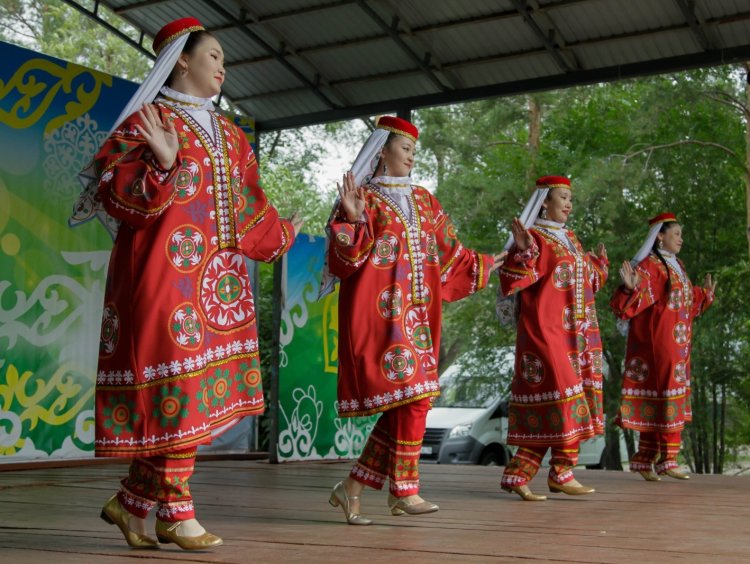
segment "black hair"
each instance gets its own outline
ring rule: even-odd
[[[205,30],[200,30],[189,33],[184,46],[181,53],[189,55],[193,55],[197,47],[205,37],[215,37],[211,33]],[[166,80],[164,84],[168,87],[172,87],[173,78],[178,69],[175,67]]]
[[[669,268],[664,258],[659,250],[659,243],[658,238],[654,243],[652,250],[663,264],[667,272],[667,276],[666,289],[668,295],[671,290],[671,277]],[[679,223],[671,220],[670,222],[664,222],[660,228],[659,233],[665,233],[673,226]]]

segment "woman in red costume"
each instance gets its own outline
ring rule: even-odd
[[[678,470],[677,456],[681,445],[681,433],[686,423],[692,419],[690,403],[690,361],[693,320],[710,306],[714,299],[715,283],[709,273],[702,287],[692,285],[681,261],[676,257],[682,246],[682,229],[673,213],[664,213],[649,220],[650,231],[645,243],[631,262],[624,262],[620,271],[623,284],[616,289],[610,305],[619,319],[629,321],[626,358],[620,409],[617,420],[621,427],[639,431],[639,449],[630,461],[630,471],[639,472],[646,481],[658,481],[661,474],[686,481],[690,475]]]
[[[418,131],[410,122],[387,115],[381,118],[350,172],[344,176],[339,199],[329,223],[328,269],[341,280],[339,303],[339,355],[338,410],[342,418],[382,413],[349,477],[335,486],[330,498],[331,505],[342,507],[349,524],[366,525],[372,522],[360,515],[359,497],[365,485],[379,490],[390,479],[389,507],[394,515],[437,512],[438,506],[420,498],[418,465],[427,414],[433,397],[439,395],[437,360],[440,348],[441,302],[458,300],[486,287],[490,273],[500,265],[504,255],[483,255],[462,246],[449,219],[434,196],[423,188],[412,184],[410,177]],[[358,163],[376,162],[375,175],[363,186]]]
[[[604,246],[600,244],[596,253],[584,252],[573,231],[565,227],[572,209],[572,193],[569,180],[565,177],[547,176],[536,181],[536,189],[520,220],[516,218],[512,225],[513,242],[508,258],[500,271],[501,289],[504,296],[515,296],[518,327],[515,368],[509,405],[508,444],[519,446],[516,453],[506,467],[501,482],[502,489],[516,493],[526,501],[543,501],[545,496],[533,494],[527,486],[537,472],[548,447],[552,450],[548,483],[549,491],[576,495],[593,493],[593,489],[580,485],[572,473],[577,461],[580,442],[603,432],[602,399],[602,348],[594,297],[606,282],[608,262]]]
[[[110,135],[83,176],[92,182],[81,198],[75,215],[99,215],[116,235],[106,286],[96,391],[96,456],[133,457],[130,469],[118,493],[107,502],[100,514],[105,521],[117,525],[132,548],[157,548],[157,541],[145,533],[145,517],[156,506],[156,536],[161,543],[173,542],[185,549],[202,549],[222,544],[222,539],[206,531],[197,521],[188,481],[193,471],[196,449],[235,424],[240,418],[263,412],[254,301],[244,259],[272,261],[278,258],[292,245],[300,222],[280,218],[258,184],[258,165],[244,133],[213,110],[212,98],[219,94],[225,76],[222,46],[193,18],[185,18],[166,25],[154,38],[154,49],[158,56],[154,69],[118,119]]]

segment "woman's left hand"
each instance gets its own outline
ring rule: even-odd
[[[298,212],[294,212],[291,217],[290,220],[292,223],[294,229],[295,237],[298,235],[305,221]]]
[[[595,255],[601,260],[607,260],[608,258],[606,248],[604,244],[603,243],[599,243],[596,248]]]
[[[704,282],[704,289],[709,292],[714,293],[716,288],[717,282],[710,273],[706,275]]]
[[[493,272],[499,268],[503,265],[508,254],[507,250],[500,253],[493,254],[493,265],[490,269],[490,272]]]

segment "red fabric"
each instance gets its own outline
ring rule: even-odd
[[[540,467],[548,447],[519,447],[504,471],[500,485],[509,487],[525,485],[533,479]],[[560,485],[574,480],[573,469],[578,463],[579,443],[562,448],[553,447],[551,453],[549,477]]]
[[[386,477],[390,479],[390,492],[397,497],[405,497],[419,493],[419,461],[427,414],[431,406],[430,398],[424,398],[416,402],[397,407],[383,413],[378,420],[370,435],[360,457],[350,473],[352,479],[378,490],[383,487]]]
[[[205,29],[201,22],[195,18],[191,17],[187,17],[172,21],[161,28],[154,38],[152,46],[154,51],[157,55],[165,46],[186,33]]]
[[[594,294],[603,287],[607,277],[608,262],[591,253],[584,253],[573,232],[566,231],[575,248],[575,253],[551,230],[534,227],[529,229],[535,244],[523,254],[513,246],[500,273],[503,294],[519,293],[520,306],[516,345],[515,374],[512,382],[508,424],[508,444],[529,447],[568,447],[603,431],[602,392],[602,348]]]
[[[672,222],[677,222],[676,216],[672,213],[666,212],[668,213],[663,213],[656,216],[648,220],[649,227],[657,223]]]
[[[544,176],[537,179],[536,184],[536,188],[545,188],[570,187],[571,183],[569,179],[563,176]]]
[[[403,136],[409,138],[413,141],[416,142],[418,138],[418,129],[413,124],[406,120],[393,116],[384,115],[378,118],[376,125],[377,128],[386,130]]]
[[[692,285],[687,277],[683,279],[671,266],[668,271],[656,255],[652,254],[635,267],[641,278],[640,285],[631,293],[622,285],[615,291],[610,304],[617,318],[630,319],[620,409],[616,422],[623,427],[641,431],[679,432],[692,417],[690,402],[690,356],[693,319],[709,307],[715,297],[703,288]],[[671,291],[667,293],[667,279],[671,280]]]
[[[158,504],[157,519],[170,522],[195,518],[193,500],[187,483],[194,470],[196,449],[189,449],[164,455],[145,458],[136,458],[131,462],[128,477],[122,480],[118,500],[129,512],[138,517],[145,518],[150,510]]]
[[[453,301],[464,297],[486,286],[493,257],[464,248],[458,240],[453,225],[435,198],[425,188],[413,187],[413,201],[418,211],[418,223],[411,224],[394,205],[372,186],[365,189],[365,221],[351,224],[335,214],[330,224],[329,266],[332,274],[341,279],[339,301],[339,345],[338,411],[341,416],[356,416],[376,413],[426,397],[439,395],[437,360],[440,345],[441,301]]]
[[[258,184],[257,162],[245,137],[229,120],[216,116],[219,141],[216,147],[184,112],[157,105],[163,119],[174,121],[181,143],[176,164],[171,171],[159,171],[143,138],[133,128],[138,118],[132,115],[115,131],[94,159],[100,176],[99,194],[109,214],[122,221],[111,255],[105,295],[96,392],[96,455],[101,456],[154,455],[210,442],[212,433],[224,430],[241,417],[263,412],[254,300],[244,258],[269,261],[279,258],[294,241],[294,230],[289,220],[280,219]]]
[[[638,450],[630,461],[630,468],[631,472],[642,471],[648,471],[655,468],[658,473],[663,474],[668,470],[679,466],[676,460],[681,446],[681,432],[640,432]]]

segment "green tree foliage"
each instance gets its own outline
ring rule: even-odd
[[[662,211],[674,211],[682,221],[685,241],[681,256],[694,283],[702,284],[706,272],[719,274],[717,304],[695,323],[693,334],[693,402],[695,422],[683,436],[686,458],[696,472],[721,472],[734,446],[749,441],[746,407],[748,400],[747,348],[750,304],[746,289],[747,271],[744,204],[746,175],[744,115],[735,101],[743,99],[744,75],[737,67],[721,67],[684,73],[576,88],[541,95],[513,97],[418,111],[422,163],[434,168],[438,183],[436,194],[452,218],[465,245],[487,252],[498,250],[507,238],[509,221],[522,210],[535,176],[559,173],[573,178],[575,205],[570,224],[588,249],[604,241],[611,261],[611,280],[597,298],[603,342],[610,368],[605,385],[605,408],[611,420],[616,413],[621,385],[625,340],[617,331],[607,303],[618,282],[618,264],[632,257],[647,233],[646,219]],[[514,332],[499,329],[493,317],[495,292],[488,289],[467,300],[445,306],[444,357],[472,350],[472,357],[491,359],[491,350],[514,343]],[[475,362],[465,367],[480,376],[488,367]],[[535,118],[541,123],[538,142],[533,133]],[[501,390],[508,387],[507,375],[497,381]]]
[[[140,81],[145,77],[151,65],[149,58],[129,45],[110,31],[85,15],[59,0],[4,0],[0,5],[0,40],[12,43],[132,81]],[[98,12],[103,19],[136,41],[139,35],[133,27],[101,5]],[[93,8],[95,2],[91,1],[89,8]]]

